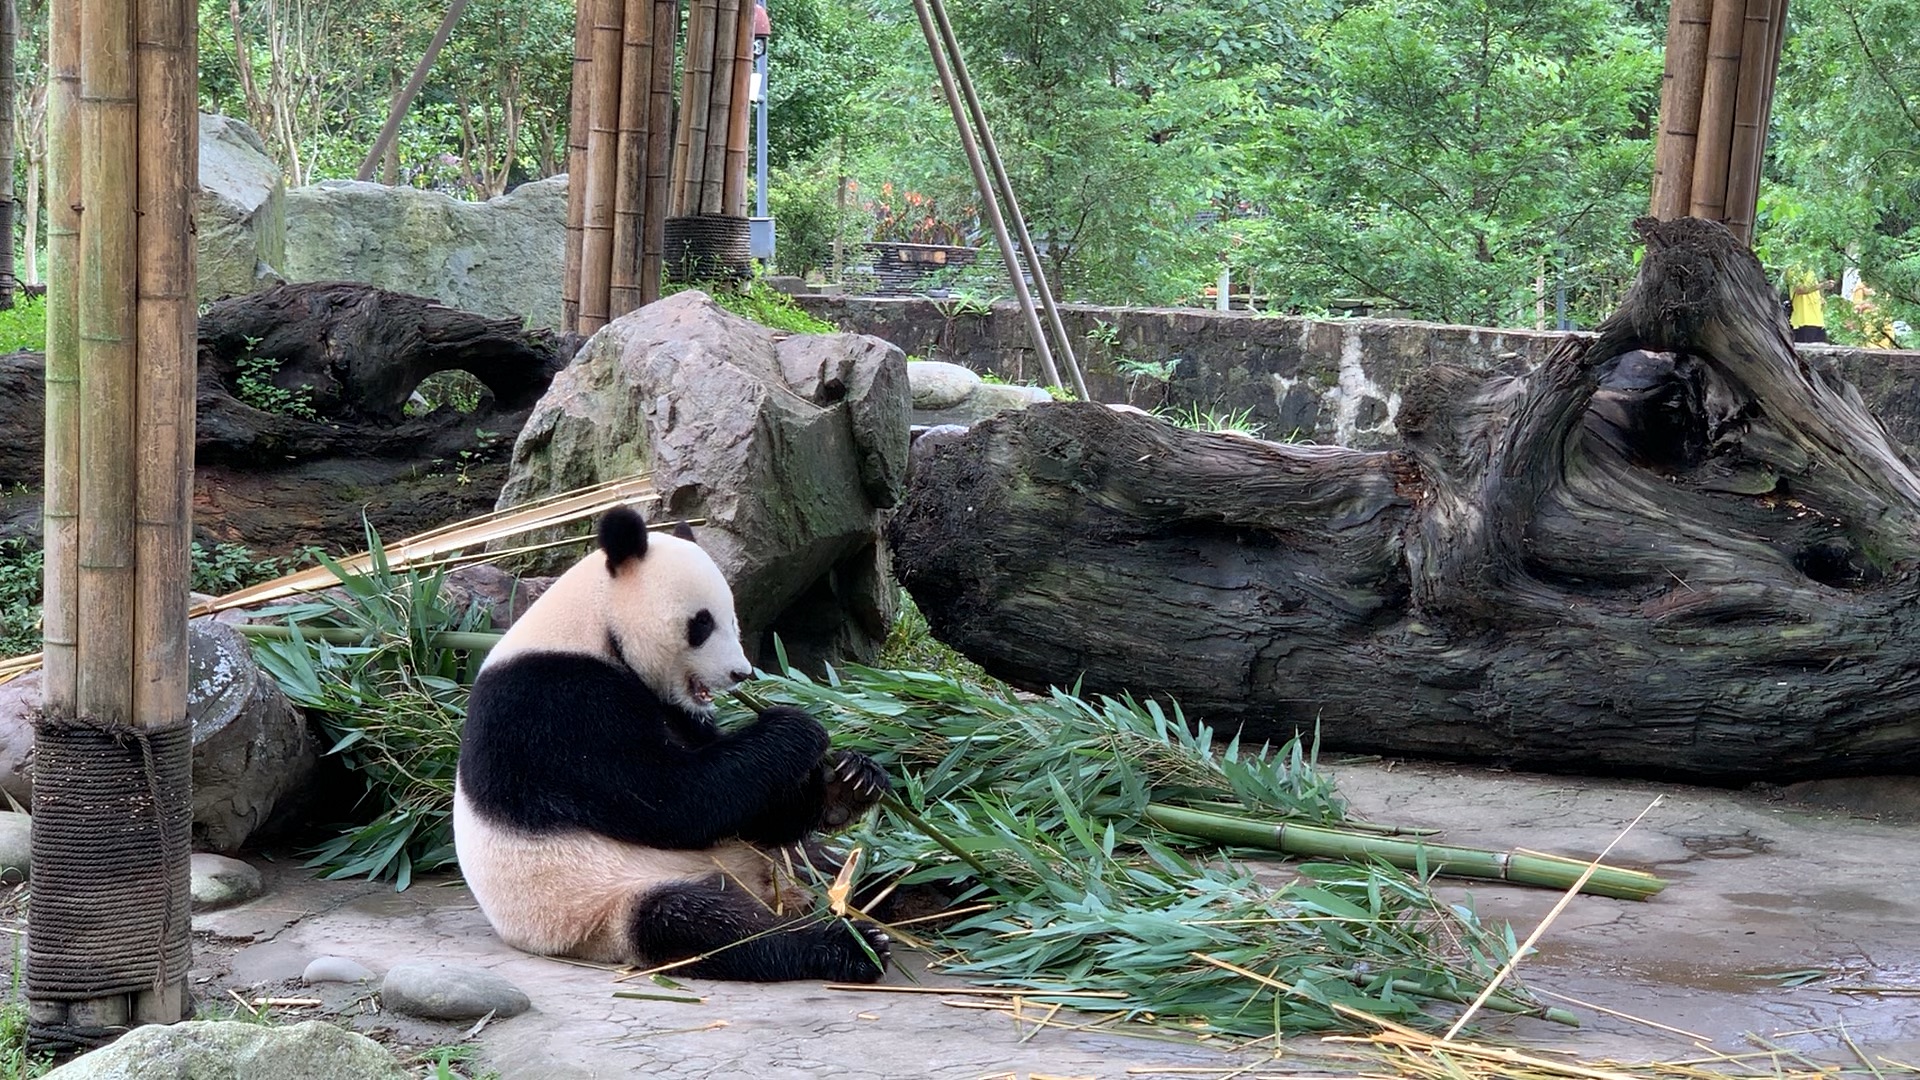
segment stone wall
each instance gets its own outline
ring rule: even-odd
[[[1139,405],[1247,414],[1267,438],[1377,448],[1398,443],[1394,422],[1403,388],[1417,372],[1436,362],[1518,374],[1540,363],[1565,333],[1489,329],[1397,320],[1314,320],[1195,309],[1146,309],[1067,305],[1062,313],[1096,398]],[[934,300],[810,296],[798,298],[803,307],[849,331],[878,335],[918,358],[948,360],[1016,382],[1040,380],[1039,366],[1017,305],[1000,303],[984,314]],[[1907,447],[1920,447],[1920,352],[1806,346],[1801,353],[1815,368],[1830,367],[1858,387],[1867,403]],[[1166,382],[1140,372],[1147,366],[1176,361]]]

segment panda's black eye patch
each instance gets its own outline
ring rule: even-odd
[[[709,638],[716,627],[715,619],[709,610],[703,609],[688,620],[687,635],[689,648],[698,648]]]

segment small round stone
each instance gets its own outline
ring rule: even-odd
[[[517,1015],[532,1007],[526,994],[506,979],[486,970],[467,966],[419,962],[408,962],[391,967],[383,982],[380,995],[383,1007],[404,1015],[437,1020],[474,1020],[491,1013],[498,1019]]]
[[[263,892],[263,881],[258,870],[244,861],[209,853],[194,853],[191,858],[191,896],[194,909],[198,911],[212,910],[251,900]]]
[[[0,885],[13,885],[26,881],[30,873],[31,855],[31,819],[28,814],[15,812],[0,812]]]
[[[371,970],[351,959],[338,956],[321,956],[310,961],[302,973],[302,983],[309,985],[320,983],[352,983],[372,980],[375,976]]]

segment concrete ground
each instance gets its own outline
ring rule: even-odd
[[[1837,783],[1783,793],[1734,792],[1523,775],[1429,765],[1360,764],[1334,770],[1357,816],[1381,822],[1444,828],[1443,842],[1591,856],[1659,795],[1662,801],[1615,849],[1610,861],[1654,870],[1673,883],[1649,903],[1578,897],[1555,922],[1520,973],[1528,987],[1578,1000],[1579,1030],[1527,1019],[1495,1022],[1486,1036],[1597,1060],[1674,1060],[1775,1051],[1858,1066],[1855,1045],[1888,1077],[1920,1060],[1920,848],[1920,781]],[[464,888],[428,880],[398,895],[384,885],[315,881],[294,864],[255,862],[267,873],[268,893],[242,907],[196,916],[196,988],[206,1000],[267,996],[323,998],[322,1009],[289,1009],[291,1016],[333,1012],[394,1044],[423,1048],[465,1042],[468,1025],[408,1021],[377,1011],[370,988],[300,988],[300,970],[316,955],[350,956],[378,973],[401,961],[427,959],[491,968],[528,992],[533,1011],[489,1024],[472,1038],[481,1064],[509,1080],[642,1076],[705,1077],[986,1078],[1216,1076],[1264,1059],[1205,1046],[1019,1025],[1004,1013],[957,1007],[952,995],[833,991],[811,984],[756,986],[685,980],[702,1004],[617,998],[613,972],[521,954],[497,942]],[[1558,898],[1553,892],[1476,883],[1445,887],[1448,897],[1471,898],[1484,919],[1511,919],[1522,939]],[[1351,1069],[1317,1039],[1299,1039],[1265,1073]],[[924,974],[925,957],[899,952],[922,986],[964,984]]]

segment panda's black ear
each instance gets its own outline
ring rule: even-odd
[[[644,556],[648,545],[648,535],[645,521],[639,513],[630,507],[620,506],[607,511],[601,519],[598,528],[598,544],[605,553],[609,573],[617,575],[629,560],[634,560]]]
[[[679,539],[697,543],[696,537],[691,527],[684,519],[675,524],[672,535]]]

